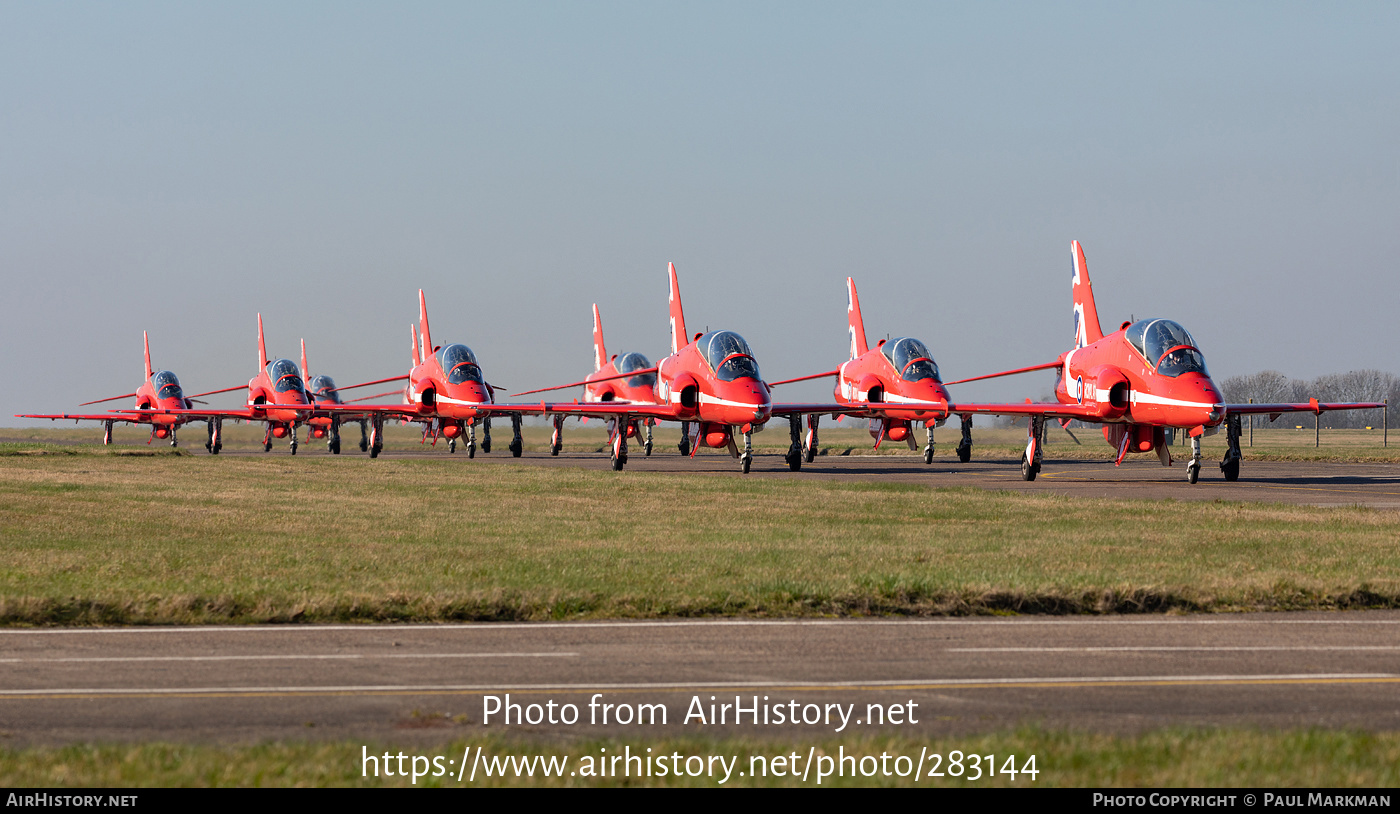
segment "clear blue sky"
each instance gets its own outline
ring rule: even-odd
[[[770,380],[832,368],[846,356],[844,277],[856,277],[870,334],[922,337],[950,379],[1050,360],[1071,341],[1069,240],[1084,242],[1105,329],[1132,315],[1174,317],[1194,333],[1216,378],[1273,367],[1297,378],[1370,366],[1400,373],[1395,332],[1400,294],[1400,4],[1180,3],[498,3],[84,3],[0,2],[0,256],[3,296],[0,414],[70,410],[80,401],[134,390],[141,377],[140,331],[149,329],[156,366],[176,370],[189,392],[244,383],[255,373],[255,314],[263,312],[271,354],[292,356],[305,336],[312,368],[346,382],[407,372],[417,288],[426,288],[435,339],[471,344],[492,381],[517,390],[577,379],[591,367],[590,303],[599,303],[610,350],[666,354],[666,261],[676,261],[691,327],[727,327],[747,336]],[[1048,393],[1047,376],[956,388],[961,398],[1017,398]],[[830,390],[818,382],[779,392],[784,399],[826,399]]]

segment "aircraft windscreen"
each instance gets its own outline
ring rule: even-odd
[[[721,380],[731,381],[743,377],[760,378],[758,366],[746,341],[739,335],[731,331],[718,331],[703,335],[697,344],[710,366]]]
[[[305,394],[305,389],[301,378],[299,369],[295,363],[287,359],[280,359],[271,363],[267,370],[269,378],[277,392],[297,392]]]
[[[885,343],[881,347],[882,352],[890,363],[900,374],[902,378],[908,381],[919,381],[931,378],[936,381],[941,381],[938,368],[926,346],[917,339],[906,337],[899,337]]]
[[[1136,322],[1127,329],[1126,336],[1131,345],[1162,375],[1174,377],[1190,372],[1196,372],[1208,376],[1203,355],[1196,347],[1193,337],[1181,326],[1173,321],[1164,319],[1149,319]]]
[[[643,370],[653,367],[646,357],[639,353],[632,352],[623,355],[617,359],[615,366],[618,373],[626,373],[636,370]],[[655,372],[629,377],[625,380],[628,387],[649,387],[655,385],[656,377]]]
[[[152,376],[151,382],[157,398],[162,400],[176,398],[183,399],[182,389],[175,374],[169,371],[159,371]]]
[[[451,344],[437,352],[437,358],[449,384],[459,384],[466,381],[472,381],[478,383],[484,383],[477,360],[469,347],[461,344]]]
[[[341,400],[332,377],[323,375],[317,375],[310,378],[310,391],[319,401],[329,401],[340,404]]]

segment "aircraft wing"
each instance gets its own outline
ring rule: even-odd
[[[1088,404],[1064,404],[1056,402],[1027,402],[1025,403],[982,404],[974,403],[950,403],[947,407],[949,414],[1023,415],[1041,416],[1049,418],[1061,418],[1098,420],[1095,406]]]
[[[30,414],[16,415],[15,417],[56,420],[65,419],[76,420],[117,421],[131,423],[141,423],[140,419],[134,416],[127,416],[116,413],[108,413],[104,414]],[[149,414],[156,411],[143,411]]]
[[[179,409],[143,410],[130,410],[112,411],[117,414],[136,415],[169,415],[194,420],[215,418],[253,420],[266,420],[265,410],[243,409],[221,409],[209,410]],[[308,405],[268,405],[268,409],[296,411],[309,413],[315,411],[315,407]]]
[[[1250,403],[1225,405],[1226,414],[1269,414],[1275,416],[1285,413],[1300,412],[1317,413],[1340,410],[1371,409],[1384,409],[1387,405],[1382,402],[1332,403],[1319,403],[1315,398],[1306,403],[1287,403],[1265,404]]]
[[[606,419],[623,416],[628,417],[644,417],[674,420],[678,420],[674,409],[666,405],[641,403],[622,401],[584,402],[544,403],[539,405],[545,409],[538,411],[547,414],[555,414]]]

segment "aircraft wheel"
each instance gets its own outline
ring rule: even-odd
[[[1039,471],[1039,467],[1031,464],[1023,453],[1021,464],[1021,472],[1023,480],[1028,481],[1034,481]]]
[[[611,466],[614,471],[622,471],[624,466],[624,461],[620,458],[614,456],[611,460]]]
[[[961,463],[967,463],[970,461],[971,453],[971,447],[959,447],[957,450],[957,454],[958,458]]]
[[[688,456],[690,453],[690,445],[687,438],[683,437],[682,441],[677,446],[679,451],[682,456]]]
[[[362,440],[359,445],[360,451],[364,452],[368,451],[369,447],[367,441]]]
[[[648,457],[652,454],[653,444],[651,441],[647,441],[644,446],[644,456]]]
[[[1240,468],[1240,462],[1238,459],[1229,463],[1220,465],[1225,480],[1231,482],[1237,481],[1239,476]]]
[[[468,446],[468,455],[469,459],[474,458],[475,454],[475,446],[470,444]]]
[[[377,458],[380,452],[378,448],[373,449],[369,450],[370,458]]]
[[[456,442],[455,438],[453,439],[449,439],[448,444],[448,448],[449,454],[455,454],[456,448]]]
[[[923,455],[925,464],[932,464],[934,455],[932,448],[926,448]]]
[[[816,450],[810,447],[805,450],[804,459],[806,463],[812,463],[816,455]]]
[[[331,454],[339,455],[341,451],[341,446],[338,440],[331,444]]]
[[[787,456],[787,462],[791,471],[800,471],[803,461],[802,452],[798,451]]]
[[[270,441],[266,442],[265,441],[264,450],[266,452],[270,451],[271,447],[272,446]]]
[[[1187,468],[1188,482],[1191,484],[1196,484],[1199,478],[1200,468],[1199,464],[1195,463],[1190,463]]]
[[[552,456],[558,456],[560,451],[560,447],[555,446],[551,446],[551,452]]]
[[[290,453],[291,455],[295,455],[297,450],[297,446],[296,444],[292,444],[291,446],[290,444]]]
[[[508,445],[512,456],[517,458],[521,457],[523,450],[523,444],[513,441]]]
[[[741,467],[742,472],[746,474],[750,472],[751,464],[751,458],[746,457],[742,460]]]

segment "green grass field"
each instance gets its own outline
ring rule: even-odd
[[[1092,500],[904,484],[726,478],[635,471],[622,480],[610,472],[533,466],[477,465],[447,457],[369,460],[366,455],[242,456],[104,454],[134,448],[4,447],[0,456],[0,624],[49,624],[538,619],[720,615],[775,616],[1400,607],[1400,513],[1362,508],[1318,508],[1252,503]]]
[[[1246,729],[1164,729],[1131,736],[1024,729],[1016,732],[922,740],[897,736],[877,736],[811,743],[780,740],[680,738],[628,743],[636,754],[651,746],[654,755],[724,756],[734,768],[725,786],[817,786],[817,767],[807,777],[737,777],[752,767],[751,757],[771,758],[796,752],[804,762],[812,745],[817,747],[813,764],[831,769],[842,754],[860,757],[887,755],[882,771],[872,759],[864,764],[875,776],[851,778],[849,763],[846,776],[823,777],[821,786],[1036,787],[1122,787],[1393,788],[1400,784],[1400,734],[1305,729],[1275,732]],[[0,784],[15,787],[411,786],[442,787],[501,786],[717,786],[719,777],[570,777],[566,771],[582,769],[584,758],[618,753],[625,742],[612,740],[545,744],[494,737],[424,748],[332,741],[229,746],[171,744],[95,745],[0,751]],[[362,777],[362,754],[401,753],[413,755],[461,759],[466,747],[483,748],[488,757],[568,757],[565,777],[494,777],[479,771],[474,783],[453,777]],[[963,777],[946,776],[952,751],[991,756],[999,768],[1014,754],[1018,769],[1034,754],[1037,775],[971,777],[972,758],[964,758]],[[944,755],[943,777],[927,777],[928,767],[916,784],[910,769],[924,751]]]

